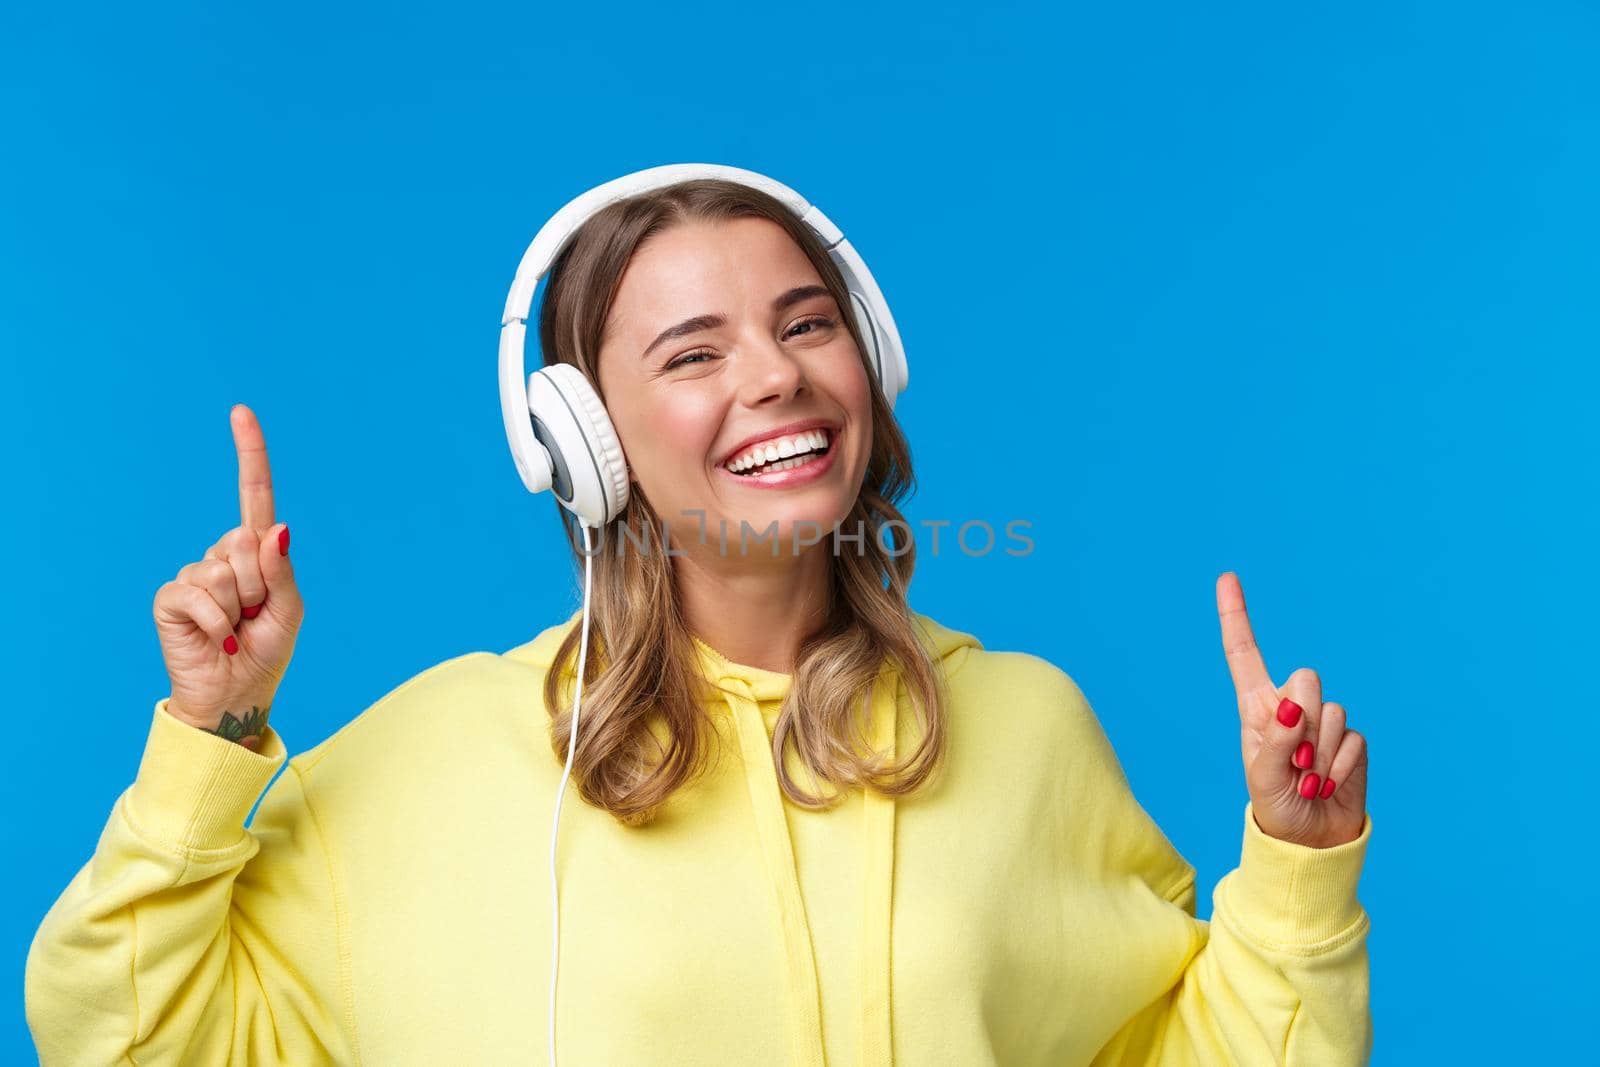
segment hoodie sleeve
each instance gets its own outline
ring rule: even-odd
[[[1074,813],[1074,837],[1087,852],[1069,861],[1071,871],[1094,870],[1104,891],[1118,894],[1120,987],[1139,1008],[1114,1026],[1090,1067],[1208,1067],[1212,1065],[1334,1067],[1367,1063],[1372,1045],[1366,936],[1371,922],[1355,894],[1372,828],[1369,814],[1357,839],[1325,850],[1281,841],[1261,831],[1247,802],[1240,863],[1215,885],[1211,920],[1196,918],[1196,873],[1137,800],[1108,737],[1082,691],[1068,675],[1052,668],[1045,684],[1048,705],[1068,731],[1063,741],[1073,760],[1060,778],[1062,810]]]
[[[1366,938],[1370,922],[1355,893],[1371,831],[1369,814],[1357,839],[1324,850],[1280,841],[1259,830],[1248,802],[1240,864],[1215,885],[1212,920],[1196,919],[1195,871],[1174,852],[1170,853],[1184,873],[1162,897],[1168,908],[1181,910],[1191,934],[1191,952],[1169,988],[1127,1022],[1093,1061],[1093,1067],[1128,1065],[1274,1064],[1289,1067],[1336,1067],[1368,1063],[1372,1042]]]
[[[265,796],[250,828],[243,826],[249,810],[286,759],[284,743],[268,725],[258,752],[193,727],[168,714],[164,697],[156,710],[135,781],[117,798],[94,852],[49,909],[30,946],[25,973],[25,1013],[43,1067],[138,1063],[143,1067],[185,1063],[351,1062],[351,1039],[342,989],[339,917],[343,912],[303,770],[292,760]]]

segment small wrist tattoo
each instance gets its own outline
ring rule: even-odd
[[[264,707],[252,706],[251,710],[241,719],[225,711],[217,727],[208,731],[227,740],[233,741],[252,751],[258,750],[271,705]]]

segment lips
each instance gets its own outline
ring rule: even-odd
[[[736,474],[723,465],[717,468],[720,476],[726,478],[739,487],[760,490],[780,490],[802,486],[826,477],[835,467],[840,450],[839,443],[843,436],[842,431],[835,430],[830,435],[829,446],[825,452],[815,455],[808,461],[799,466],[762,474]]]
[[[726,452],[716,465],[725,470],[727,463],[755,444],[772,440],[809,430],[826,429],[832,439],[837,436],[840,424],[829,419],[814,418],[783,424],[747,437]]]

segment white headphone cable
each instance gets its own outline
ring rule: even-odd
[[[556,1067],[555,1038],[556,1006],[556,986],[559,951],[559,905],[556,872],[556,844],[562,800],[574,758],[588,641],[592,558],[591,527],[580,519],[584,540],[584,590],[582,624],[575,696],[566,765],[557,794],[552,824],[550,861],[552,914],[551,925],[551,964],[548,1033],[550,1067]]]

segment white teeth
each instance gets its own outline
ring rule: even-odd
[[[737,473],[759,466],[793,458],[808,458],[796,455],[826,447],[828,443],[828,432],[821,429],[803,432],[753,446],[725,464],[730,471]]]

